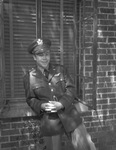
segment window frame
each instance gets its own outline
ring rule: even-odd
[[[13,53],[13,35],[12,30],[13,26],[12,21],[12,0],[8,0],[10,1],[10,9],[11,7],[10,11],[9,16],[10,14],[10,51],[11,49],[10,54],[10,61],[11,65],[9,66],[12,66],[11,75],[10,74],[11,78],[10,77],[11,85],[11,93],[12,97],[7,99],[6,97],[5,99],[5,90],[3,90],[4,92],[5,108],[7,103],[7,109],[6,109],[8,113],[9,108],[11,111],[11,113],[7,114],[5,110],[5,114],[4,112],[3,116],[16,116],[19,115],[24,116],[26,111],[31,111],[25,102],[25,98],[24,100],[21,96],[21,99],[20,97],[15,99],[16,98],[12,98],[14,94],[14,77],[13,79],[14,73],[14,67],[13,58],[14,60]],[[41,1],[36,0],[37,5],[36,9],[37,18],[36,19],[36,34],[37,32],[36,37],[38,38],[42,36],[42,24],[40,22],[42,15],[42,8],[39,7],[42,6]],[[63,64],[63,37],[62,33],[63,29],[63,19],[62,15],[63,9],[63,1],[60,1],[61,4],[59,5],[61,6],[60,9],[61,24],[60,39],[61,55],[61,64]],[[23,112],[22,109],[16,112],[15,111],[15,115],[14,115],[14,111],[17,109],[17,106],[19,110],[23,105],[23,108],[26,108]],[[76,45],[76,41],[74,41],[74,50],[75,48],[74,54],[76,54],[77,56],[76,47],[77,49]],[[73,15],[74,15],[76,11],[75,9],[73,13]],[[73,64],[75,64],[74,68],[76,68],[76,63]],[[3,72],[3,77],[4,75],[5,69]],[[4,56],[6,54],[3,54],[3,58]],[[75,59],[74,61],[76,62],[77,60]],[[4,66],[6,65],[3,65],[3,68],[5,68]],[[40,8],[39,11],[37,8]],[[76,80],[76,76],[75,74],[75,78]],[[75,0],[74,0],[75,2],[77,1]],[[76,20],[76,15],[75,18]],[[76,33],[75,36],[76,38]],[[76,9],[76,7],[74,8]],[[75,73],[76,75],[76,72]],[[75,83],[76,85],[76,82]],[[4,105],[3,106],[4,108]]]

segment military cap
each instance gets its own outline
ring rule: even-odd
[[[49,39],[41,38],[37,38],[39,39],[35,39],[29,46],[27,50],[30,54],[34,54],[37,50],[38,53],[42,53],[46,51],[50,50],[51,45],[51,41]]]

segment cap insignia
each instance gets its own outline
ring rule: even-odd
[[[39,39],[38,38],[37,43],[38,45],[42,45],[43,44],[43,40]]]

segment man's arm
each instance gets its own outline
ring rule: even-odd
[[[23,80],[25,92],[26,100],[27,104],[31,107],[34,112],[38,114],[42,114],[40,113],[42,112],[41,105],[44,101],[40,101],[39,99],[35,97],[35,94],[34,94],[32,89],[30,87],[30,76],[28,71],[27,73],[24,77]]]

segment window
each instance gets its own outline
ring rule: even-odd
[[[77,72],[78,68],[77,61],[78,51],[77,47],[75,43],[79,41],[76,31],[78,31],[79,26],[77,26],[76,21],[79,17],[79,1],[75,0],[69,0],[71,1],[63,0],[42,0],[41,3],[35,0],[3,0],[3,13],[4,23],[3,21],[4,29],[4,45],[2,53],[4,59],[3,68],[4,92],[5,100],[16,101],[14,102],[24,101],[25,97],[22,78],[23,78],[23,69],[26,68],[31,69],[34,64],[34,62],[29,54],[28,55],[27,49],[28,45],[37,37],[43,36],[49,38],[52,42],[52,62],[62,64],[68,67],[69,71],[75,79],[75,84],[77,84],[76,77]],[[40,17],[38,22],[38,17]]]
[[[4,1],[4,9],[3,7],[4,17],[4,55],[5,75],[4,73],[5,81],[5,91],[6,99],[11,99],[20,98],[24,97],[23,85],[22,78],[23,74],[23,70],[22,70],[25,65],[32,65],[33,63],[31,59],[27,54],[27,50],[26,52],[27,47],[33,38],[34,39],[36,36],[36,8],[35,1],[27,0],[29,1],[20,1],[16,0],[10,1],[12,0],[8,0]]]

